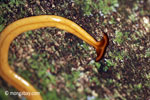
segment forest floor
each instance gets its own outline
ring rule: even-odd
[[[108,14],[102,14],[98,11],[93,10],[90,15],[86,15],[81,6],[75,2],[76,0],[37,0],[20,0],[5,1],[0,0],[0,32],[9,24],[19,19],[31,16],[44,15],[58,15],[69,19],[76,23],[84,29],[97,40],[101,40],[102,36],[103,36],[102,31],[106,32],[109,38],[109,43],[104,56],[99,62],[95,62],[96,54],[95,49],[77,37],[65,31],[55,28],[43,28],[26,32],[17,37],[13,42],[9,50],[9,62],[12,67],[19,75],[23,77],[36,87],[41,94],[44,100],[150,100],[150,5],[149,0],[120,0],[118,3],[119,7],[115,7],[116,11],[112,11]],[[0,100],[15,100],[19,98],[23,100],[23,97],[15,96],[6,96],[4,91],[18,91],[12,87],[1,78],[0,79]]]

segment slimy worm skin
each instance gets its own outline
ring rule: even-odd
[[[9,47],[11,43],[16,37],[22,33],[27,31],[32,30],[38,29],[44,27],[55,27],[66,31],[73,34],[86,42],[95,48],[98,56],[97,55],[96,61],[98,61],[101,59],[108,44],[108,38],[106,34],[104,34],[104,36],[102,40],[101,41],[97,41],[91,36],[83,29],[75,23],[70,20],[67,19],[59,16],[51,15],[42,15],[40,16],[36,16],[24,18],[16,21],[9,25],[1,32],[0,37],[0,76],[6,81],[17,89],[21,92],[28,92],[32,93],[33,92],[37,92],[37,90],[28,82],[23,78],[13,71],[10,67],[8,63],[8,55]],[[42,98],[40,94],[38,95],[26,95],[25,97],[29,100],[42,100]]]

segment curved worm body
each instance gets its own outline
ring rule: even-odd
[[[40,15],[42,16],[37,16],[25,18],[18,20],[9,25],[4,29],[0,35],[0,76],[10,84],[20,91],[21,92],[28,92],[32,93],[33,92],[37,92],[37,90],[29,83],[24,79],[14,72],[10,67],[8,63],[8,55],[9,47],[12,41],[20,34],[27,31],[37,29],[44,27],[55,27],[66,31],[71,33],[75,35],[89,44],[93,46],[96,50],[98,57],[97,55],[96,61],[99,61],[102,57],[108,43],[108,38],[106,34],[104,34],[104,36],[102,40],[98,42],[92,37],[83,29],[75,23],[70,20],[67,19],[59,16],[49,15]],[[26,95],[26,98],[29,100],[42,100],[42,98],[40,94],[38,95]]]

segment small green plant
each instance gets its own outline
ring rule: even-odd
[[[119,44],[121,44],[123,41],[123,33],[119,31],[117,31],[115,32],[116,36],[114,37],[117,37],[113,40]]]
[[[99,79],[96,77],[92,77],[91,80],[91,82],[95,82],[97,86],[98,85],[100,84],[100,83]]]
[[[150,48],[148,48],[145,53],[145,57],[150,57]]]
[[[96,62],[95,61],[95,66],[99,69],[101,66],[101,64]]]
[[[13,6],[14,5],[19,6],[20,4],[24,4],[24,1],[22,0],[10,0],[9,3],[9,4]]]
[[[0,88],[0,100],[15,100],[8,95],[4,93],[10,92],[5,90],[6,89]]]
[[[22,0],[6,0],[8,1],[4,0],[0,0],[0,16],[1,14],[0,19],[0,32],[3,30],[8,19],[3,15],[7,14],[9,12],[13,13],[13,9],[15,9],[12,7],[19,7],[20,5],[24,5],[24,1]],[[5,2],[4,3],[4,1],[5,1]],[[21,8],[21,7],[20,6],[20,8]]]
[[[0,17],[0,33],[4,28],[4,24],[5,20],[1,15]]]
[[[1,6],[0,4],[0,8],[4,7],[8,10],[11,11],[11,8],[9,7],[17,6],[17,7],[21,5],[24,5],[24,1],[22,0],[9,0],[7,3],[2,0],[0,0]]]
[[[0,16],[0,31],[1,33],[3,29],[4,29],[6,21],[6,18],[5,20],[3,16]],[[0,11],[0,15],[3,15],[1,13],[3,12]],[[1,10],[1,5],[0,8]]]
[[[42,94],[42,96],[44,100],[49,100],[47,99],[52,100],[59,100],[60,99],[57,94],[56,90],[52,91],[48,91],[46,94]]]
[[[2,23],[0,26],[0,32],[4,29],[4,25]]]
[[[134,86],[134,90],[137,91],[142,89],[142,84],[140,83],[135,85]]]
[[[98,12],[103,15],[108,14],[112,11],[116,11],[116,9],[115,8],[119,6],[118,1],[119,0],[93,0],[95,1],[91,0],[74,0],[76,4],[80,6],[84,13],[84,14],[88,16],[92,14],[93,10],[94,11]]]
[[[115,37],[114,42],[119,43],[117,44],[122,44],[124,41],[129,40],[130,40],[129,36],[129,32],[124,32],[124,33],[118,30],[115,32]]]
[[[27,31],[26,33],[25,31],[26,38],[28,38],[34,33],[31,31]]]
[[[115,82],[114,81],[113,79],[107,79],[107,85],[111,85]]]
[[[0,100],[8,100],[8,96],[6,95],[5,94],[4,88],[3,90],[1,87],[0,92]]]
[[[134,21],[132,22],[136,21],[136,15],[137,14],[133,13],[132,14],[128,16],[130,20]]]
[[[111,16],[111,21],[110,19],[109,24],[116,24],[116,22],[114,18],[114,17]]]
[[[110,67],[114,66],[113,62],[109,61],[111,60],[106,60],[106,65],[107,66],[103,67],[103,71],[107,72]]]
[[[55,71],[55,67],[51,64],[48,63],[48,59],[41,59],[45,57],[45,54],[33,54],[31,59],[28,60],[28,62],[32,69],[36,69],[37,70],[37,74],[39,78],[42,78],[44,82],[43,83],[44,86],[46,86],[50,83],[51,83],[55,84],[56,80],[55,82],[55,76],[54,76],[49,72],[49,68],[52,72]]]
[[[16,59],[16,55],[15,54],[11,54],[9,55],[10,57],[8,58],[8,62],[11,66],[13,64]]]
[[[89,45],[88,47],[87,43],[83,42],[83,44],[81,45],[85,50],[89,50]]]

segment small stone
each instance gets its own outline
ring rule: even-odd
[[[94,91],[92,91],[92,95],[96,97],[98,97],[98,94]]]
[[[116,18],[118,19],[116,20],[120,22],[120,18]]]
[[[76,90],[80,93],[83,92],[83,87],[81,86]]]
[[[84,68],[83,67],[79,67],[78,70],[83,71],[84,71]]]

